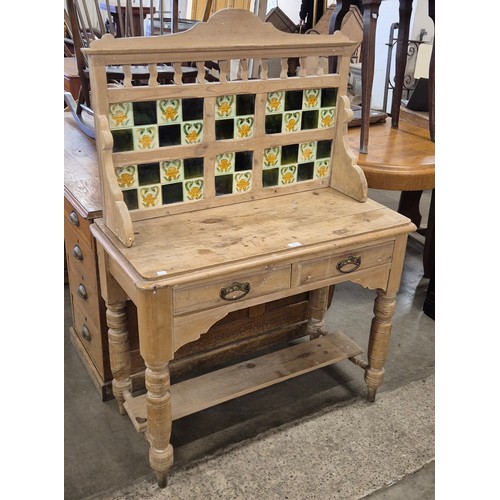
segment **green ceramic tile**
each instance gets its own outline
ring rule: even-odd
[[[157,124],[157,105],[156,101],[148,101],[144,102],[133,102],[134,126]]]
[[[198,177],[203,177],[204,167],[203,158],[187,158],[183,160],[184,172],[184,179],[192,179]]]
[[[137,189],[132,189],[128,190],[123,190],[123,195],[124,201],[127,206],[129,210],[135,210],[139,208],[138,203],[138,196]]]
[[[337,88],[323,88],[321,94],[321,107],[334,107],[336,106],[337,94]]]
[[[253,159],[253,155],[252,151],[240,151],[235,154],[235,171],[238,172],[252,170]]]
[[[318,141],[317,144],[317,151],[316,158],[320,159],[321,158],[330,158],[331,153],[332,141],[330,140],[324,140],[322,141]]]
[[[158,162],[154,163],[142,164],[138,166],[138,173],[139,185],[143,186],[160,183],[160,167]]]
[[[281,165],[286,165],[294,163],[297,163],[298,159],[299,145],[297,144],[292,144],[288,145],[281,146]]]
[[[161,125],[158,127],[159,143],[160,147],[177,145],[181,145],[181,124],[174,124],[170,125]]]
[[[299,164],[298,167],[297,176],[297,180],[298,182],[303,181],[305,181],[313,179],[315,166],[314,162],[309,162],[307,163]]]
[[[169,204],[181,202],[183,201],[183,182],[179,182],[175,183],[162,185],[162,204]]]
[[[281,133],[282,129],[283,118],[283,114],[279,113],[274,115],[267,115],[265,118],[265,130],[266,134],[272,134]]]
[[[296,91],[285,91],[285,102],[284,107],[285,111],[296,110],[301,110],[303,105],[303,90],[298,90]]]
[[[263,187],[271,187],[276,186],[278,185],[279,175],[279,168],[272,168],[264,170],[263,170],[262,174],[264,175],[262,177],[263,181]]]
[[[242,94],[236,96],[236,116],[251,115],[255,114],[255,94]]]
[[[203,120],[203,98],[185,98],[181,100],[182,102],[182,116],[184,121],[188,121]]]
[[[134,148],[133,129],[123,129],[121,130],[111,130],[113,138],[113,152],[132,151]]]
[[[216,120],[215,125],[215,130],[216,140],[220,140],[233,139],[234,137],[234,130],[235,126],[234,123],[234,119],[225,119],[221,120]]]
[[[231,194],[233,189],[233,176],[234,175],[230,174],[215,176],[215,186],[216,196]]]

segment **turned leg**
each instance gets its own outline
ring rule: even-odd
[[[150,444],[149,459],[151,468],[155,471],[157,478],[158,486],[163,489],[167,484],[167,475],[173,463],[173,450],[170,440],[172,425],[171,403],[170,390],[170,376],[168,363],[164,363],[156,365],[146,363],[145,380],[146,387],[148,392],[146,397],[148,425],[147,437]]]
[[[306,334],[309,335],[312,340],[326,334],[324,318],[329,305],[330,288],[329,286],[311,291],[309,295],[309,313]]]
[[[370,337],[368,351],[368,366],[365,371],[365,381],[368,387],[368,401],[374,402],[378,387],[382,384],[384,376],[384,365],[387,355],[392,325],[392,320],[395,310],[396,303],[395,298],[395,294],[387,294],[381,290],[378,290],[374,306],[374,317],[371,324]]]
[[[131,366],[129,341],[128,340],[128,323],[126,307],[127,301],[120,301],[112,304],[107,304],[106,316],[108,328],[108,336],[110,359],[110,365],[113,376],[112,390],[118,404],[121,415],[126,413],[123,404],[125,400],[125,393],[132,393],[132,383],[130,378]]]

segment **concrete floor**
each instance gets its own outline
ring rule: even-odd
[[[361,370],[346,361],[274,386],[174,422],[171,440],[175,451],[174,470],[233,444],[252,438],[278,426],[293,422],[331,406],[349,402],[365,394],[365,386]],[[136,433],[127,417],[118,415],[115,401],[102,402],[66,333],[65,338],[65,499],[74,500],[96,497],[103,492],[121,488],[144,478],[153,480],[147,459],[148,445],[143,436]],[[422,257],[423,246],[418,239],[410,238],[407,251],[401,289],[398,296],[389,356],[386,365],[385,382],[378,392],[391,391],[434,374],[434,321],[422,312],[429,279],[423,278]],[[328,329],[345,331],[359,345],[366,347],[366,333],[369,329],[375,293],[352,284],[344,284],[336,287],[333,304],[327,315]],[[434,467],[433,462],[388,488],[383,488],[365,498],[376,499],[434,499]],[[370,191],[370,197],[392,208],[397,208],[397,193]],[[65,333],[72,322],[66,285],[65,296]],[[421,206],[426,221],[430,193],[425,191]]]

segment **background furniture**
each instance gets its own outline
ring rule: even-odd
[[[351,5],[358,5],[363,15],[362,70],[362,112],[359,153],[364,154],[368,152],[371,94],[373,83],[374,62],[375,54],[374,50],[378,13],[381,0],[337,0],[335,9],[330,20],[330,33],[340,29],[344,16],[349,12]],[[404,73],[406,63],[410,21],[412,9],[412,0],[399,0],[399,23],[395,70],[395,80],[391,108],[391,122],[393,128],[397,128],[399,124],[399,112],[402,94]],[[431,70],[429,76],[429,96],[430,102],[429,107],[430,111],[429,130],[430,138],[434,142],[434,48],[431,63]],[[434,21],[434,0],[429,0],[429,15]]]
[[[416,228],[407,218],[368,199],[366,180],[348,146],[347,125],[352,115],[346,93],[350,57],[356,45],[341,34],[306,36],[282,33],[245,10],[228,9],[195,26],[189,33],[166,38],[126,40],[103,37],[87,49],[94,100],[97,145],[103,202],[103,217],[90,226],[97,243],[101,291],[105,301],[114,394],[121,412],[128,414],[137,431],[145,431],[150,445],[149,458],[160,487],[164,487],[174,457],[170,439],[172,420],[318,368],[347,359],[364,370],[369,401],[373,401],[382,380],[396,293],[399,287],[408,233]],[[306,292],[310,294],[306,335],[310,340],[171,386],[169,365],[178,350],[199,340],[212,325],[229,314]],[[341,332],[327,333],[323,327],[331,285],[349,281],[377,291],[366,362],[358,356],[363,350]],[[151,65],[169,59],[176,72],[173,85],[160,85],[152,79],[143,87],[108,87],[105,75],[105,64],[134,64],[141,59]],[[128,300],[136,304],[140,352],[145,364],[146,395],[132,394],[127,308]],[[187,59],[195,62],[198,72],[195,85],[185,85],[180,77],[180,62]],[[204,76],[205,60],[219,60],[220,81],[208,82]],[[277,79],[267,77],[268,60],[280,56],[281,73]],[[259,80],[249,77],[249,59],[260,59],[262,70]],[[296,77],[288,78],[288,58],[298,57],[302,68]],[[328,58],[331,54],[338,58],[338,74],[328,74]],[[305,73],[309,57],[318,62],[316,74]],[[232,79],[228,61],[239,62],[238,76]]]

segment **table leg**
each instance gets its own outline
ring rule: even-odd
[[[309,315],[306,333],[312,340],[326,334],[324,317],[329,306],[330,294],[330,287],[328,286],[311,291],[309,295],[309,302],[308,306],[309,310]]]
[[[362,102],[361,117],[360,140],[360,153],[365,154],[368,152],[369,127],[370,116],[371,98],[373,84],[375,53],[375,40],[378,15],[381,0],[363,0],[363,29],[362,52]]]
[[[158,486],[162,488],[166,487],[167,483],[167,475],[173,463],[173,448],[170,441],[172,426],[171,401],[170,390],[170,376],[168,362],[156,364],[150,364],[146,361],[145,384],[148,392],[146,397],[148,425],[147,437],[150,444],[149,457],[150,465],[155,472],[157,477]]]
[[[390,294],[378,289],[374,305],[374,317],[371,324],[370,337],[368,351],[368,366],[365,372],[365,381],[368,387],[368,401],[374,402],[378,387],[382,384],[384,377],[384,366],[388,351],[390,336],[392,328],[392,319],[395,311],[396,303],[395,298],[397,294],[393,293]]]
[[[391,108],[391,124],[392,128],[398,128],[399,122],[401,101],[404,83],[404,76],[406,65],[408,46],[410,21],[412,10],[412,0],[400,0],[399,7],[399,24],[397,44],[395,70],[395,78],[394,85]]]
[[[127,301],[120,301],[113,303],[107,303],[106,317],[108,328],[108,336],[110,360],[110,365],[113,376],[112,385],[112,391],[118,403],[120,413],[123,415],[126,411],[123,405],[125,398],[124,394],[127,392],[132,392],[132,384],[130,376],[131,370],[131,362],[128,335]]]

